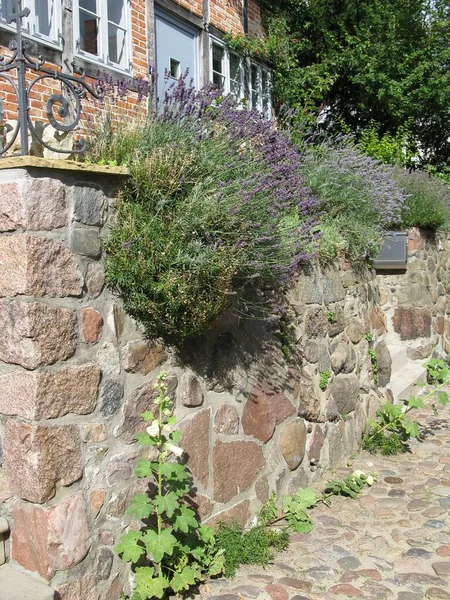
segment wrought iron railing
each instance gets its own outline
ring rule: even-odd
[[[8,24],[15,23],[17,30],[15,39],[11,40],[8,47],[11,52],[11,56],[0,55],[0,79],[6,80],[10,85],[17,100],[17,122],[6,135],[4,123],[5,115],[3,99],[0,97],[0,156],[4,155],[14,144],[20,133],[20,154],[25,155],[29,153],[29,132],[36,142],[49,150],[59,153],[83,153],[86,148],[86,142],[81,136],[70,150],[53,147],[43,140],[30,115],[30,108],[29,99],[34,86],[39,82],[48,78],[59,81],[61,85],[61,93],[55,93],[50,95],[46,103],[46,116],[49,124],[53,126],[56,131],[63,133],[73,131],[79,124],[82,113],[81,100],[89,94],[96,99],[101,99],[103,94],[101,88],[94,89],[84,79],[84,72],[79,72],[79,76],[64,73],[44,67],[45,60],[41,55],[34,59],[30,54],[31,44],[23,39],[22,28],[22,19],[30,14],[29,8],[21,9],[21,0],[13,0],[13,14],[9,16],[7,20]],[[35,77],[27,83],[26,72],[31,71]],[[11,75],[16,70],[16,78]],[[56,112],[60,120],[55,118]]]

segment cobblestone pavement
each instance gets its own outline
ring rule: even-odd
[[[436,419],[431,412],[423,411],[418,419],[424,426],[425,437],[421,442],[413,441],[410,453],[392,457],[372,456],[363,452],[352,461],[351,468],[337,470],[338,477],[359,468],[366,472],[376,471],[380,474],[374,486],[363,491],[359,499],[333,498],[330,509],[322,505],[313,511],[314,530],[308,535],[293,534],[290,549],[277,555],[273,563],[264,569],[250,566],[241,568],[234,579],[210,581],[202,590],[202,597],[211,600],[234,600],[250,599],[267,600],[321,600],[347,598],[410,600],[450,600],[450,411],[448,406]]]

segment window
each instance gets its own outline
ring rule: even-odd
[[[225,93],[231,93],[236,100],[246,99],[248,107],[263,113],[266,118],[271,119],[271,84],[270,71],[262,65],[254,62],[248,64],[237,54],[230,50],[221,42],[217,40],[211,40],[211,81]],[[247,79],[248,94],[245,91],[245,83]]]
[[[61,46],[61,0],[22,0],[22,7],[30,9],[30,15],[22,20],[23,26],[23,31],[27,34],[40,39],[44,43],[51,45]],[[15,24],[7,25],[7,17],[14,13],[13,4],[13,0],[0,0],[0,23],[5,27],[9,29],[15,30]]]
[[[91,60],[123,70],[130,70],[130,47],[129,22],[129,5],[128,0],[74,0],[74,25],[76,49],[77,54]]]

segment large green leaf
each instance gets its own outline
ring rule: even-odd
[[[159,514],[165,513],[168,518],[172,517],[175,511],[179,506],[179,499],[176,493],[171,491],[166,494],[162,496],[156,496],[153,502]]]
[[[154,569],[151,567],[138,567],[135,574],[136,590],[140,597],[144,600],[156,598],[163,598],[167,589],[171,586],[166,577],[162,576],[154,577]]]
[[[190,528],[194,528],[198,527],[198,522],[193,511],[182,504],[179,508],[178,514],[176,514],[173,525],[174,525],[174,529],[187,533]]]
[[[117,554],[122,554],[122,560],[126,562],[131,562],[136,563],[145,551],[145,549],[139,543],[141,540],[141,532],[131,531],[130,532],[122,536],[119,543],[114,549]]]
[[[189,588],[190,586],[195,584],[199,579],[199,574],[197,570],[190,566],[185,566],[183,570],[174,574],[171,582],[171,586],[176,593]]]
[[[143,519],[148,518],[153,511],[153,507],[151,501],[145,493],[141,493],[134,496],[131,501],[130,505],[126,513],[134,516],[139,519]]]
[[[153,530],[147,530],[142,536],[142,540],[146,547],[148,553],[152,554],[153,558],[155,562],[160,562],[165,554],[171,556],[174,548],[177,543],[176,539],[172,534],[170,529],[163,529],[160,534]]]

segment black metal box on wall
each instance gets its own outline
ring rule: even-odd
[[[374,266],[376,270],[402,270],[406,269],[407,259],[407,232],[401,231],[391,231],[384,234],[383,244],[377,257],[374,262]]]

